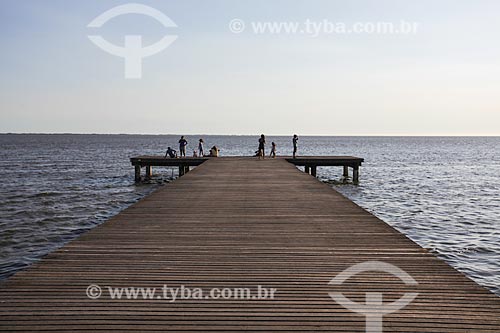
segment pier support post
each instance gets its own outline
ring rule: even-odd
[[[311,169],[311,175],[314,177],[318,176],[317,175],[317,166],[312,166]]]
[[[179,168],[179,176],[183,176],[184,174],[184,170],[185,172],[184,166],[180,165]]]
[[[349,175],[349,167],[346,165],[344,165],[343,168],[343,177],[347,178]]]
[[[135,180],[136,182],[140,182],[141,180],[141,166],[139,165],[135,165]]]
[[[353,183],[357,184],[358,182],[359,184],[359,166],[354,166],[353,169]]]
[[[310,167],[306,165],[304,168],[305,173],[310,174]]]
[[[189,172],[190,170],[190,166],[188,165],[186,166],[185,167],[185,171],[184,172],[185,174]]]
[[[151,179],[152,175],[152,166],[148,166],[150,165],[146,166],[146,179],[149,179],[147,180]]]

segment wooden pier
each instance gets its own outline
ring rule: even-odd
[[[283,159],[297,166],[303,166],[305,172],[316,177],[317,173],[317,167],[322,166],[343,166],[343,177],[349,177],[349,168],[352,168],[353,182],[358,184],[359,180],[359,169],[365,159],[349,156],[303,156],[295,158],[284,156],[277,159]],[[142,168],[146,168],[145,179],[151,178],[152,174],[152,167],[171,166],[179,168],[179,175],[181,176],[190,171],[190,167],[197,166],[210,159],[209,157],[168,158],[166,157],[145,155],[131,158],[131,163],[135,169],[135,181],[142,181],[141,172]],[[222,157],[226,159],[242,158],[240,157]]]
[[[300,171],[284,159],[216,158],[209,160],[95,228],[2,283],[0,290],[0,331],[11,332],[327,332],[365,332],[365,316],[346,309],[329,296],[329,292],[340,292],[354,302],[364,304],[368,293],[382,292],[385,302],[397,301],[404,293],[415,292],[419,295],[407,306],[383,317],[383,332],[481,332],[500,333],[500,298],[475,283],[385,223],[336,192],[331,187]],[[275,299],[189,299],[172,302],[166,299],[111,299],[107,287],[161,288],[166,283],[169,287],[214,288],[276,288]],[[411,275],[418,284],[408,285],[391,275],[379,272],[364,272],[351,277],[340,285],[328,284],[332,279],[353,265],[376,260],[394,265]],[[100,285],[103,291],[101,298],[91,299],[85,294],[89,285]]]
[[[145,156],[140,156],[131,158],[130,160],[135,169],[135,181],[141,181],[141,169],[145,168],[146,172],[145,175],[145,179],[151,178],[152,174],[152,167],[156,166],[159,167],[179,167],[179,177],[190,171],[190,167],[197,166],[210,159],[207,157],[193,157],[173,158],[158,156],[143,155]]]

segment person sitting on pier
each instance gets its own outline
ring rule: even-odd
[[[195,149],[193,152],[193,156],[192,154],[193,157],[198,157],[198,154]]]
[[[170,147],[168,147],[165,155],[165,158],[169,156],[171,158],[177,158],[177,151],[173,149]]]
[[[209,156],[212,157],[219,157],[219,152],[220,150],[215,146],[214,146],[210,149],[210,153]]]

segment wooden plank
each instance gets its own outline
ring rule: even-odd
[[[418,292],[417,299],[397,312],[384,316],[383,327],[385,332],[500,332],[500,298],[475,283],[386,224],[324,184],[297,169],[284,158],[262,160],[234,157],[209,159],[186,175],[163,187],[106,222],[59,249],[3,283],[0,289],[0,331],[11,332],[69,331],[134,332],[242,332],[365,332],[365,316],[346,309],[329,297],[328,292],[339,291],[354,302],[365,303],[366,292],[382,292],[386,303],[395,301],[407,292]],[[106,294],[95,300],[86,297],[86,288],[91,284],[114,287],[159,288],[163,286],[200,288],[207,292],[212,288],[277,288],[275,299],[190,299],[171,302],[166,299],[112,299]],[[328,285],[330,280],[352,265],[373,260],[387,262],[404,270],[419,283],[415,286],[407,286],[390,274],[371,272],[358,273],[340,286]]]

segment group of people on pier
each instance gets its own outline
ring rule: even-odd
[[[206,157],[204,156],[213,157],[218,157],[220,151],[218,147],[214,145],[209,151],[206,155],[204,148],[204,141],[201,137],[198,141],[198,150],[194,150],[192,156],[195,157]],[[165,157],[177,158],[178,157],[186,157],[186,151],[188,144],[188,142],[184,136],[181,136],[179,142],[179,155],[176,150],[168,147],[166,152]]]
[[[168,147],[166,152],[165,157],[175,158],[180,157],[186,157],[186,153],[188,142],[184,136],[181,136],[180,140],[178,141],[179,145],[179,155],[176,150]],[[198,141],[198,150],[194,150],[192,156],[195,157],[218,157],[220,151],[218,147],[214,145],[210,150],[208,154],[205,154],[204,147],[204,141],[201,137]],[[258,140],[258,149],[254,155],[260,159],[265,159],[265,151],[266,139],[263,133]],[[293,151],[293,158],[296,158],[298,139],[297,134],[294,134],[292,139]],[[276,146],[275,142],[271,142],[271,150],[269,156],[275,159],[276,155]]]
[[[261,135],[258,141],[259,145],[258,144],[258,149],[255,153],[255,157],[256,156],[260,159],[264,159],[266,155],[265,152],[266,139],[264,134],[261,134]],[[296,158],[297,150],[298,138],[297,134],[294,134],[292,139],[293,149],[293,158]],[[276,156],[276,144],[275,142],[271,142],[271,150],[269,156],[270,157],[275,158]]]

